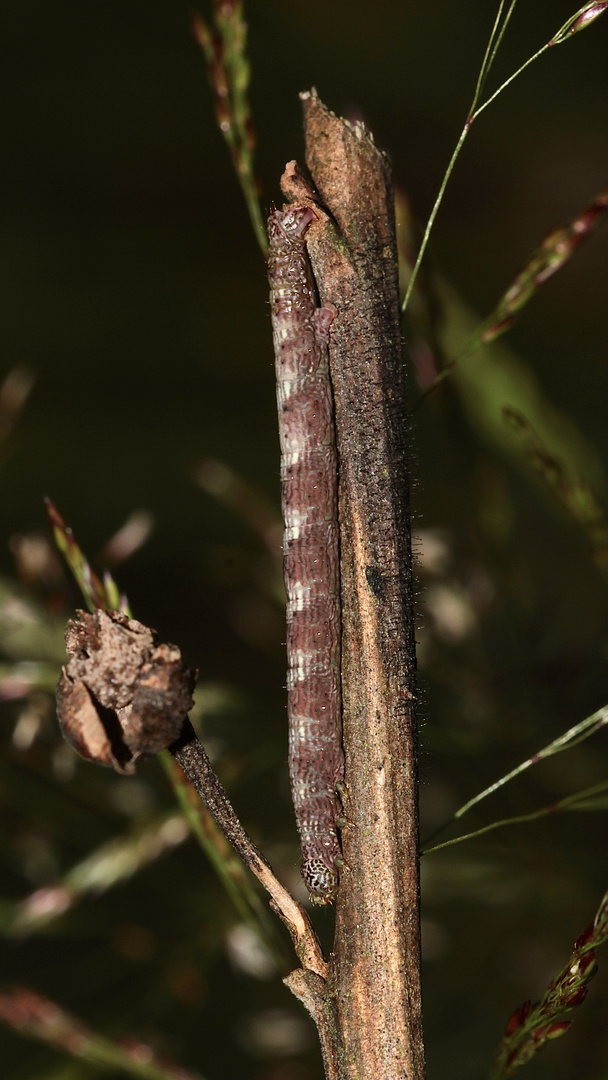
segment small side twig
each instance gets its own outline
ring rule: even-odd
[[[325,982],[310,970],[298,969],[284,979],[284,983],[305,1007],[315,1023],[318,1031],[324,1066],[325,1080],[346,1080],[347,1074],[344,1070],[344,1057],[342,1043],[338,1036],[339,1022],[335,997]]]
[[[292,961],[274,915],[270,911],[242,861],[219,828],[214,819],[177,762],[167,750],[159,755],[159,760],[170,783],[188,828],[200,845],[232,902],[241,919],[264,944],[278,970],[284,970]]]
[[[270,904],[284,923],[292,938],[295,950],[304,967],[325,980],[327,973],[327,964],[323,956],[319,942],[305,911],[279,882],[268,863],[253,843],[241,824],[209,759],[190,722],[186,720],[179,739],[169,747],[169,751],[183,770],[223,833],[272,899]]]

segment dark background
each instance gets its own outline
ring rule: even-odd
[[[116,573],[136,616],[182,647],[213,701],[203,722],[244,822],[285,875],[294,874],[298,858],[287,789],[281,606],[272,599],[273,571],[245,522],[202,492],[192,477],[201,458],[219,458],[278,505],[278,458],[270,329],[264,267],[214,114],[202,57],[189,34],[189,3],[135,2],[98,5],[35,1],[2,8],[1,333],[0,372],[25,363],[37,378],[0,473],[0,569],[12,578],[11,536],[46,529],[41,498],[50,494],[92,558],[135,507],[150,510],[157,525],[148,543]],[[442,571],[421,570],[421,762],[423,833],[430,831],[470,796],[606,702],[608,683],[606,583],[592,563],[584,536],[519,465],[485,440],[449,390],[417,411],[413,430],[416,528],[439,538],[446,554]],[[42,935],[2,945],[2,977],[37,988],[109,1034],[140,1034],[210,1079],[305,1080],[321,1076],[312,1030],[278,980],[257,981],[230,968],[222,941],[237,918],[193,841],[120,888],[88,901]],[[303,155],[298,92],[313,85],[334,112],[365,117],[421,223],[426,219],[470,102],[496,4],[466,0],[285,5],[261,0],[248,4],[252,89],[264,207],[280,201],[279,177],[286,160]],[[429,1077],[483,1078],[508,1017],[525,998],[539,996],[591,918],[607,885],[602,813],[550,817],[432,856],[423,864],[424,991]],[[430,265],[484,316],[544,234],[582,210],[608,177],[608,18],[542,58],[475,124],[448,190],[433,238]],[[136,816],[171,805],[171,796],[154,761],[128,782],[82,763],[63,781],[52,768],[58,737],[51,717],[29,753],[16,751],[10,737],[23,702],[2,707],[3,895],[8,902],[57,877]],[[602,490],[602,464],[608,457],[606,353],[608,234],[601,232],[528,306],[508,342],[539,380],[546,398],[582,431],[596,455],[592,481]],[[470,827],[531,810],[604,778],[607,740],[601,736],[537,770],[476,812]],[[571,1031],[527,1068],[531,1078],[603,1077],[608,1056],[606,977],[601,971]],[[493,87],[557,30],[576,5],[554,1],[519,5],[497,64]],[[1,1030],[0,1053],[6,1080],[85,1080],[93,1071]],[[297,1026],[278,1053],[261,1050],[250,1031],[290,1021]],[[455,599],[470,616],[465,628],[446,630],[441,599]],[[139,784],[140,809],[125,811],[116,791]],[[148,948],[123,948],[139,927]],[[318,925],[330,941],[331,915],[321,914]],[[424,614],[425,588],[439,605]]]

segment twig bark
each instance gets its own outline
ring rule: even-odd
[[[179,739],[170,746],[169,750],[188,778],[226,837],[271,897],[271,905],[285,924],[292,938],[297,955],[304,966],[323,980],[327,973],[327,966],[318,940],[306,913],[275,877],[268,863],[255,846],[241,824],[190,722],[186,719]]]
[[[281,181],[286,198],[313,206],[316,216],[306,240],[322,304],[334,304],[337,312],[330,334],[330,361],[335,400],[340,481],[343,737],[346,760],[346,814],[355,828],[342,830],[343,850],[351,872],[343,874],[338,897],[335,949],[330,962],[330,986],[334,987],[340,1055],[340,1076],[349,1080],[420,1080],[424,1076],[419,959],[419,906],[414,614],[411,552],[405,390],[401,337],[392,182],[387,161],[363,125],[352,125],[331,113],[313,93],[303,95],[307,163],[314,186],[313,190],[292,162]]]
[[[317,1027],[324,1061],[326,1080],[344,1080],[340,1039],[336,1018],[336,1002],[327,982],[328,966],[313,928],[305,911],[275,877],[268,863],[255,846],[241,824],[190,722],[186,719],[179,739],[168,748],[228,840],[271,897],[271,906],[281,919],[289,931],[297,954],[303,966],[287,975],[283,981],[307,1009]]]

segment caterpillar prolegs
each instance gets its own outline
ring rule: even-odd
[[[284,573],[287,598],[287,675],[289,738],[289,767],[295,815],[302,846],[302,874],[314,904],[329,904],[336,895],[341,857],[337,826],[341,811],[337,789],[343,779],[344,763],[341,739],[339,555],[337,511],[337,461],[334,431],[333,404],[328,361],[328,335],[336,311],[332,306],[317,307],[314,283],[303,237],[315,215],[311,208],[295,205],[283,211],[273,211],[268,220],[269,249],[268,270],[276,372],[281,456],[281,484],[284,525]]]

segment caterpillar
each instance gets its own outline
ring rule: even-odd
[[[294,205],[282,211],[275,210],[268,219],[269,252],[268,271],[276,373],[281,459],[281,494],[284,525],[284,575],[287,598],[287,703],[289,727],[289,768],[294,810],[302,848],[302,874],[312,901],[320,906],[333,902],[338,888],[338,868],[343,864],[337,832],[341,811],[337,791],[345,773],[341,737],[339,546],[337,511],[337,460],[334,431],[333,402],[328,363],[328,333],[336,312],[332,306],[317,307],[315,287],[303,237],[315,215],[310,207]]]

